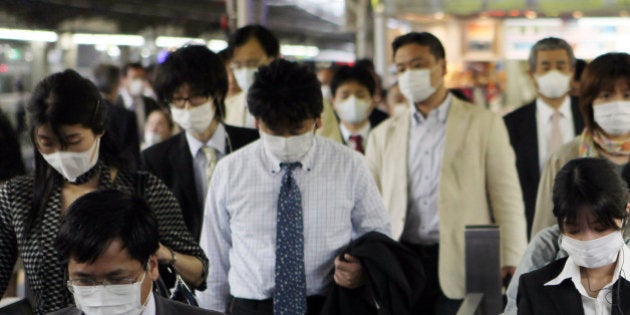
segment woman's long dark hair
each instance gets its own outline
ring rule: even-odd
[[[121,156],[121,151],[111,137],[111,133],[106,132],[106,108],[97,89],[92,82],[72,70],[67,70],[49,76],[40,81],[34,90],[27,107],[28,120],[30,128],[30,136],[34,146],[35,169],[31,210],[26,219],[26,232],[28,233],[42,217],[54,184],[61,182],[61,178],[43,158],[39,151],[35,136],[37,128],[48,125],[61,145],[62,150],[68,145],[60,130],[62,126],[79,124],[83,127],[91,129],[95,134],[104,134],[101,139],[99,154],[99,160],[106,164],[120,169],[128,165]]]

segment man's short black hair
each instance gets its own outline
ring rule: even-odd
[[[403,46],[409,44],[415,44],[429,47],[429,52],[437,59],[435,60],[445,59],[445,50],[441,42],[437,37],[430,33],[426,32],[412,32],[398,37],[393,41],[392,46],[394,57],[398,49]]]
[[[142,265],[146,265],[151,255],[155,254],[159,247],[159,238],[157,221],[152,210],[144,199],[118,190],[104,190],[89,193],[79,198],[68,207],[66,215],[61,225],[56,241],[56,247],[66,262],[71,258],[80,263],[93,263],[98,259],[114,240],[119,240],[122,246],[134,260],[139,261]]]
[[[320,83],[315,74],[305,66],[278,58],[268,65],[259,68],[247,97],[249,111],[253,116],[262,120],[269,129],[278,132],[299,129],[305,119],[314,119],[320,117],[323,109],[323,100]]]
[[[234,48],[239,47],[247,43],[252,38],[257,40],[267,55],[271,57],[278,57],[280,54],[280,45],[278,40],[269,29],[257,24],[252,24],[240,28],[230,36],[228,43],[231,50],[233,53]]]
[[[371,96],[373,97],[376,89],[376,83],[372,74],[369,70],[363,67],[359,66],[342,66],[334,74],[330,84],[333,99],[335,97],[336,91],[340,86],[346,83],[353,81],[358,83],[363,86],[367,88]]]
[[[129,62],[131,63],[127,63],[123,66],[121,74],[124,78],[125,77],[128,75],[128,71],[131,69],[143,70],[146,71],[146,70],[142,64],[138,62]]]
[[[189,45],[180,48],[169,55],[163,63],[158,66],[155,77],[154,88],[160,101],[167,104],[173,96],[174,92],[184,84],[188,84],[192,92],[206,94],[212,97],[218,112],[218,117],[225,118],[225,107],[224,102],[228,87],[227,73],[223,62],[219,56],[203,45]]]
[[[556,217],[559,226],[562,231],[565,224],[575,224],[579,211],[592,211],[599,224],[606,229],[610,228],[619,229],[614,219],[625,219],[628,215],[626,209],[628,202],[628,187],[626,182],[618,173],[615,166],[606,159],[596,158],[579,158],[570,161],[562,167],[556,176],[553,188],[553,213]]]
[[[119,85],[120,81],[120,70],[117,66],[109,64],[99,64],[93,71],[94,82],[99,91],[103,93],[108,94],[112,93],[117,86]]]

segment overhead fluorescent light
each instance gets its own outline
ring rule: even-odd
[[[291,56],[307,58],[312,58],[316,57],[319,53],[319,48],[315,46],[295,45],[281,45],[281,54],[285,56]]]
[[[16,29],[0,28],[0,39],[5,39],[27,41],[57,42],[58,36],[55,32],[48,31],[32,30]]]
[[[187,44],[199,44],[203,45],[206,43],[203,39],[196,38],[178,37],[160,36],[156,38],[155,43],[157,47],[166,48],[179,47],[183,46]]]
[[[215,52],[218,52],[228,47],[228,43],[224,40],[216,40],[214,39],[209,41],[207,47],[211,50]]]
[[[144,37],[137,35],[107,34],[91,34],[77,33],[72,36],[74,44],[93,45],[106,45],[129,46],[143,46],[145,42]]]

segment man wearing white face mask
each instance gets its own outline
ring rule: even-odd
[[[387,118],[386,114],[375,108],[376,104],[373,99],[375,91],[376,84],[370,72],[363,68],[354,66],[356,67],[343,66],[336,71],[332,79],[330,84],[332,95],[331,100],[334,109],[340,121],[339,126],[343,142],[350,147],[361,153],[365,153],[365,147],[370,130],[375,127]]]
[[[392,224],[392,236],[410,247],[423,258],[423,266],[428,278],[421,298],[413,310],[413,314],[455,314],[465,294],[464,241],[463,227],[470,224],[498,224],[501,230],[501,257],[503,278],[512,273],[526,246],[526,238],[522,199],[514,162],[514,157],[502,119],[492,112],[455,98],[445,88],[444,78],[446,71],[445,50],[438,38],[431,34],[414,32],[396,38],[392,45],[400,90],[409,102],[405,111],[388,119],[371,132],[366,149],[368,165],[385,201]]]
[[[159,278],[157,252],[159,246],[158,225],[152,210],[143,199],[117,190],[105,190],[86,194],[74,202],[67,210],[65,219],[59,230],[55,244],[64,260],[67,261],[68,289],[73,293],[75,305],[49,314],[58,315],[127,315],[216,314],[220,313],[201,309],[174,302],[152,293],[152,282]]]
[[[205,47],[192,45],[183,47],[175,51],[158,67],[155,82],[156,90],[161,101],[169,105],[173,120],[184,131],[142,152],[143,163],[147,170],[159,177],[174,194],[182,207],[185,223],[197,241],[201,231],[204,201],[215,165],[223,157],[258,138],[258,134],[255,130],[230,126],[223,123],[225,109],[223,100],[227,92],[227,74],[221,58]]]
[[[382,201],[360,154],[338,143],[315,135],[315,130],[321,126],[322,98],[320,86],[314,73],[296,63],[279,59],[260,69],[250,90],[248,101],[249,110],[255,117],[262,138],[220,161],[216,168],[206,202],[200,246],[211,254],[213,267],[208,276],[208,289],[198,294],[200,306],[219,311],[225,311],[230,294],[234,299],[230,307],[233,315],[254,314],[318,314],[323,305],[327,288],[333,280],[340,286],[353,289],[363,285],[362,267],[357,259],[347,254],[342,259],[336,258],[340,248],[369,231],[376,231],[389,235],[389,224]],[[329,272],[334,267],[334,277]]]
[[[123,66],[122,71],[122,77],[121,81],[122,87],[119,92],[119,96],[116,102],[116,104],[132,111],[136,114],[138,129],[138,136],[140,141],[143,139],[143,132],[146,120],[150,112],[160,108],[156,102],[156,101],[144,95],[144,91],[146,83],[146,69],[139,63],[128,63]]]
[[[249,128],[255,128],[255,119],[247,109],[247,95],[250,87],[254,80],[258,67],[267,65],[274,60],[280,58],[280,45],[278,40],[270,30],[260,25],[248,25],[238,29],[229,39],[229,48],[232,52],[231,67],[235,78],[242,92],[226,99],[226,112],[225,123],[235,126]],[[337,121],[331,106],[326,100],[323,105],[322,120],[322,127],[317,130],[317,134],[336,141],[341,142],[341,137],[337,125]]]
[[[541,172],[550,155],[554,153],[560,146],[568,142],[581,132],[584,126],[577,98],[569,96],[570,82],[574,71],[575,59],[571,46],[565,41],[559,38],[549,37],[539,41],[532,47],[529,58],[529,72],[537,92],[537,98],[533,101],[505,116],[504,118],[516,156],[516,163],[523,194],[527,221],[528,233],[531,229],[534,215],[537,192]]]

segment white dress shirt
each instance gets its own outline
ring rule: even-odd
[[[344,142],[348,147],[353,148],[353,147],[350,141],[350,136],[356,135],[360,135],[362,137],[363,141],[363,147],[365,148],[370,130],[371,130],[371,126],[369,122],[366,125],[357,131],[356,132],[352,132],[345,127],[342,123],[339,123],[339,128],[343,138]]]
[[[219,160],[226,155],[225,149],[226,147],[226,138],[227,134],[223,125],[224,124],[219,123],[212,137],[205,143],[203,143],[194,137],[193,135],[186,131],[185,134],[193,161],[193,167],[195,182],[196,193],[199,201],[203,204],[206,193],[208,188],[206,178],[206,168],[208,161],[202,149],[205,146],[214,148],[217,154],[217,160]]]
[[[626,271],[630,271],[630,248],[624,244],[620,253],[613,275],[612,281],[604,286],[598,293],[596,298],[590,297],[582,284],[581,278],[580,267],[574,262],[570,256],[568,258],[563,269],[557,277],[544,284],[546,286],[558,285],[566,279],[571,279],[576,289],[580,293],[584,311],[584,315],[611,315],[612,303],[611,293],[613,289],[613,285],[617,282],[620,276],[629,281]]]
[[[549,139],[551,138],[552,128],[552,116],[554,112],[553,108],[538,97],[536,103],[536,118],[537,128],[538,154],[540,170],[542,170],[548,158],[553,152],[549,152]],[[563,144],[565,144],[572,140],[575,136],[575,128],[573,120],[573,116],[571,106],[570,97],[566,96],[559,109],[560,115],[560,129],[562,136]]]
[[[219,311],[224,311],[229,294],[238,298],[261,300],[272,298],[274,294],[275,279],[276,223],[278,198],[284,173],[280,167],[280,161],[266,150],[262,141],[258,140],[219,161],[212,178],[205,206],[204,219],[200,242],[201,247],[208,254],[210,267],[206,290],[198,293],[200,306]],[[363,156],[338,143],[316,136],[313,145],[301,161],[302,167],[294,170],[293,175],[301,193],[304,228],[304,253],[307,296],[322,294],[331,281],[334,257],[352,240],[370,231],[377,231],[390,236],[389,220],[378,190],[369,172]]]
[[[148,300],[146,306],[146,307],[141,314],[144,315],[157,315],[156,302],[152,291],[150,291],[148,297],[147,296]]]
[[[404,230],[401,236],[401,240],[416,244],[430,245],[439,243],[439,231],[438,198],[440,177],[446,133],[446,120],[451,101],[451,94],[448,95],[439,107],[431,111],[426,118],[413,106],[410,122],[408,158],[408,207]]]

